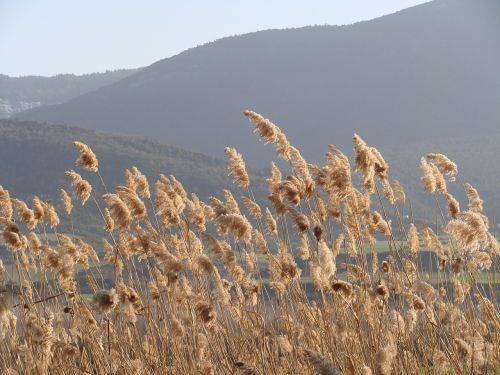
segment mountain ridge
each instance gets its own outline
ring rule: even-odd
[[[43,76],[29,75],[17,77],[11,77],[7,75],[0,74],[0,118],[7,118],[28,108],[35,108],[39,106],[61,103],[81,95],[95,90],[106,85],[111,84],[137,71],[137,69],[120,69],[116,70],[109,70],[105,72],[84,74],[85,75],[65,74],[61,74],[47,77]]]
[[[497,63],[500,59],[500,45],[494,44],[496,32],[500,30],[500,5],[492,0],[437,0],[373,20],[344,26],[320,26],[286,30],[264,31],[221,39],[159,61],[120,81],[57,106],[43,107],[21,113],[20,118],[66,124],[108,131],[141,135],[214,156],[226,145],[236,146],[253,166],[266,166],[271,154],[254,140],[248,141],[251,129],[240,113],[249,108],[261,113],[281,126],[292,142],[310,159],[314,160],[316,149],[328,143],[335,143],[344,148],[349,147],[350,137],[356,132],[381,145],[431,138],[480,133],[487,134],[496,128],[500,119],[500,76]]]

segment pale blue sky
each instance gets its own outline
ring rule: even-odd
[[[273,28],[297,27],[316,24],[348,24],[373,18],[425,2],[427,0],[312,0],[308,1],[282,0],[156,0],[131,1],[127,0],[0,0],[0,73],[14,76],[27,75],[53,75],[59,73],[86,73],[111,69],[146,66],[160,59],[174,55],[188,48],[226,36]]]

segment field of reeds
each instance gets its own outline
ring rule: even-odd
[[[175,177],[160,175],[153,188],[137,167],[126,171],[123,186],[109,187],[99,172],[98,158],[87,144],[76,142],[78,171],[71,170],[66,173],[71,188],[61,189],[59,204],[35,197],[29,204],[17,199],[0,187],[0,227],[10,266],[0,264],[0,370],[2,374],[419,374],[498,374],[500,370],[500,316],[498,310],[498,279],[500,246],[483,212],[483,203],[475,187],[465,184],[468,200],[461,205],[447,190],[458,172],[458,166],[443,154],[429,154],[421,159],[422,188],[435,198],[438,223],[403,219],[401,209],[411,213],[411,206],[400,183],[389,179],[389,167],[381,154],[355,134],[353,138],[356,159],[352,164],[338,148],[329,146],[323,168],[306,162],[297,149],[291,145],[279,127],[255,112],[245,111],[259,139],[276,148],[278,159],[268,179],[269,196],[265,206],[256,200],[242,156],[233,148],[226,148],[229,170],[240,193],[217,192],[206,202],[187,192]],[[99,250],[71,232],[57,232],[61,220],[79,226],[72,218],[73,205],[97,206],[106,235]],[[107,193],[101,197],[94,195],[92,184],[100,184]],[[378,252],[381,243],[389,252]]]

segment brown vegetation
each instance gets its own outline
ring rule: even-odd
[[[500,325],[494,280],[500,247],[483,212],[483,203],[475,187],[465,185],[469,201],[468,210],[461,212],[459,203],[446,189],[458,172],[457,165],[441,154],[430,154],[421,160],[423,189],[435,195],[440,224],[433,229],[405,221],[400,214],[401,206],[410,204],[400,183],[388,181],[389,167],[379,151],[354,134],[355,165],[338,149],[330,145],[325,167],[308,164],[297,149],[291,145],[279,127],[255,112],[245,111],[260,138],[275,147],[279,158],[289,163],[286,175],[274,163],[268,183],[270,207],[262,207],[256,202],[243,158],[234,148],[227,148],[229,171],[241,189],[243,205],[226,189],[223,201],[213,196],[207,203],[187,193],[176,178],[162,175],[154,185],[154,195],[145,176],[135,166],[126,172],[125,184],[99,198],[94,196],[91,183],[73,170],[67,172],[74,197],[84,205],[97,204],[108,237],[103,238],[104,255],[99,257],[94,248],[76,235],[57,233],[60,220],[70,220],[74,209],[70,194],[61,189],[63,213],[57,214],[54,205],[35,196],[31,205],[10,196],[8,191],[0,187],[0,222],[2,238],[14,265],[10,272],[0,263],[1,277],[19,282],[13,299],[4,290],[0,296],[0,368],[2,373],[57,374],[342,374],[407,374],[420,373],[493,374],[500,367]],[[98,171],[98,159],[86,144],[74,142],[79,154],[77,165],[98,177],[97,182],[105,184]],[[425,274],[431,271],[419,262],[418,254],[424,246],[432,251],[438,265],[437,280],[428,280]],[[389,244],[391,254],[379,260],[373,246],[382,239]],[[83,282],[75,276],[79,269],[86,273],[86,286],[93,290],[93,296],[82,295]],[[492,275],[487,289],[475,280],[478,270]],[[112,281],[102,276],[102,264],[113,268]],[[337,262],[338,255],[346,252],[346,262]],[[359,171],[360,184],[352,177]],[[311,283],[315,291],[306,290]]]

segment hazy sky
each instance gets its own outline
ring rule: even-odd
[[[188,48],[226,36],[273,28],[297,27],[315,24],[348,24],[373,18],[421,3],[427,0],[312,0],[308,1],[282,0],[147,0],[0,0],[0,73],[14,76],[27,75],[53,75],[59,73],[86,73],[111,69],[146,66],[160,59],[174,55]]]

